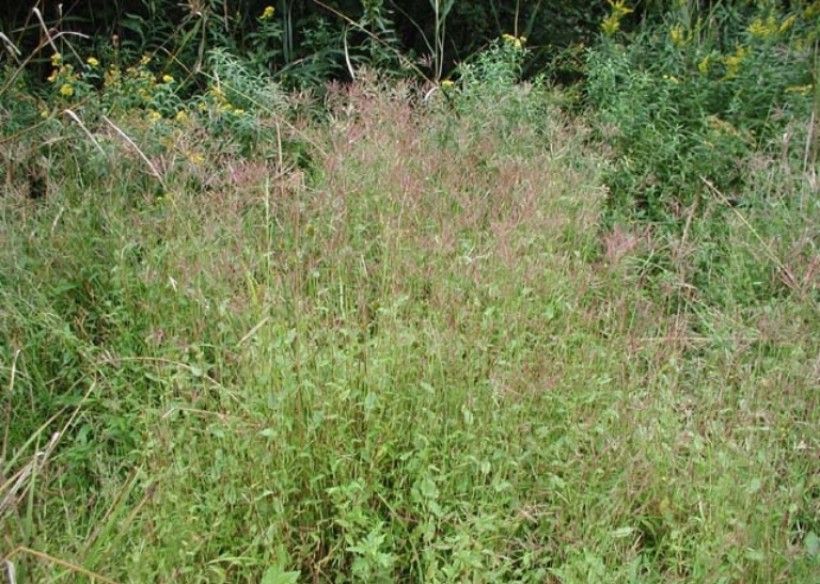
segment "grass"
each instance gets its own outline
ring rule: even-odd
[[[20,581],[291,582],[355,581],[686,582],[811,582],[818,574],[819,514],[816,201],[810,175],[761,164],[746,206],[732,210],[715,197],[678,236],[635,222],[604,228],[606,165],[587,129],[523,87],[501,103],[476,97],[458,117],[442,99],[419,100],[412,87],[364,82],[330,94],[328,121],[282,125],[276,116],[261,121],[286,144],[307,143],[300,157],[235,153],[196,120],[149,129],[126,117],[115,121],[143,149],[156,134],[164,141],[145,153],[163,176],[163,190],[140,157],[104,124],[94,129],[108,159],[82,137],[51,151],[49,196],[32,202],[10,177],[0,204],[0,373],[4,435],[0,463],[0,553]]]

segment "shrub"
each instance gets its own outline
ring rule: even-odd
[[[771,6],[744,11],[718,5],[703,13],[683,1],[678,9],[670,12],[667,20],[640,30],[627,44],[611,25],[598,46],[588,54],[587,96],[590,104],[597,109],[603,138],[613,149],[614,163],[608,178],[613,209],[657,221],[678,223],[682,208],[690,205],[704,190],[703,177],[725,192],[732,193],[742,186],[746,159],[752,152],[777,146],[773,143],[788,128],[806,118],[811,109],[814,89],[812,44],[818,35],[809,10],[785,13]]]

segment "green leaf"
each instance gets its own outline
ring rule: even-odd
[[[260,583],[261,584],[297,584],[299,579],[300,573],[299,571],[287,571],[282,567],[278,565],[275,565],[268,568],[264,574]]]
[[[613,531],[612,536],[617,539],[628,537],[635,531],[635,528],[630,526],[624,526]]]
[[[820,551],[820,538],[812,531],[805,536],[804,543],[807,555],[811,557],[816,557]]]
[[[427,477],[420,482],[419,489],[423,497],[427,499],[435,499],[439,497],[439,492],[437,487],[434,481],[431,478]]]

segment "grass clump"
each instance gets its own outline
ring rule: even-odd
[[[0,375],[3,429],[0,463],[0,552],[21,581],[340,582],[810,581],[816,572],[818,535],[816,250],[811,175],[787,157],[784,167],[758,169],[741,193],[767,203],[730,211],[709,200],[679,232],[665,232],[629,216],[612,227],[605,181],[612,164],[598,153],[594,130],[561,112],[543,83],[521,84],[516,74],[524,43],[514,37],[499,42],[439,92],[359,71],[357,83],[329,89],[323,116],[223,55],[213,55],[222,72],[203,95],[151,118],[144,107],[106,108],[105,95],[82,103],[84,125],[53,115],[32,134],[3,136],[23,151],[32,144],[47,175],[47,196],[32,199],[29,179],[9,172],[0,210]],[[249,125],[247,134],[224,126],[237,120]]]

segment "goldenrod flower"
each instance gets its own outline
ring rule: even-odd
[[[784,33],[791,29],[797,19],[797,15],[793,14],[784,20],[779,29],[779,33]]]
[[[147,118],[151,123],[155,123],[162,119],[162,115],[158,112],[154,110],[149,110],[147,117]]]
[[[162,75],[162,79],[163,83],[167,84],[171,84],[175,82],[175,81],[174,77],[168,74]]]
[[[769,38],[777,34],[779,30],[779,27],[774,16],[769,16],[765,21],[761,18],[754,19],[747,29],[750,34],[754,37],[765,39]]]
[[[813,87],[810,83],[806,85],[796,86],[790,86],[785,89],[786,93],[796,93],[802,95],[808,95],[812,91]]]
[[[612,13],[620,18],[621,18],[634,11],[632,8],[626,5],[626,0],[608,0],[608,2],[612,8]]]
[[[709,55],[706,55],[702,60],[698,62],[697,66],[699,71],[703,75],[707,75],[709,72],[711,63],[711,59]]]
[[[446,79],[441,82],[441,87],[446,90],[449,89],[453,88],[455,84],[452,80]]]
[[[121,71],[116,67],[111,65],[104,75],[104,86],[109,87],[118,85],[121,81]]]
[[[182,123],[186,123],[190,120],[189,119],[188,113],[184,110],[180,110],[175,116],[175,120],[178,122]]]
[[[140,60],[140,65],[145,66],[147,66],[151,61],[152,59],[150,55],[144,54]]]
[[[749,52],[748,48],[738,46],[734,54],[726,56],[723,59],[726,69],[726,78],[730,79],[736,76],[740,69],[741,64]]]
[[[100,64],[99,60],[94,57],[95,56],[91,56],[87,58],[86,62],[89,66],[93,68],[97,68]]]
[[[505,43],[514,47],[517,49],[521,49],[523,45],[522,39],[513,35],[506,33],[502,35],[502,39]]]
[[[74,88],[70,83],[65,83],[59,88],[59,92],[62,96],[69,97],[74,96]]]
[[[602,32],[607,36],[611,36],[620,29],[620,19],[617,15],[613,13],[602,21],[601,28]]]
[[[607,0],[612,10],[609,16],[604,19],[601,24],[601,31],[607,36],[611,36],[620,29],[620,22],[626,15],[633,12],[633,9],[626,5],[626,0]]]
[[[686,36],[683,27],[680,25],[676,25],[671,28],[669,32],[669,36],[672,42],[675,46],[680,47],[684,45],[686,41]]]
[[[273,18],[275,14],[275,9],[272,5],[267,5],[264,9],[260,17],[258,17],[262,20],[269,20]]]
[[[62,62],[62,55],[58,52],[51,55],[51,62],[52,66],[56,67],[60,65]]]

